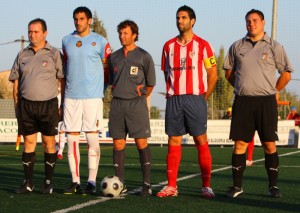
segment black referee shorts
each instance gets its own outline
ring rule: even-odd
[[[46,101],[32,101],[21,98],[18,103],[18,110],[17,114],[18,126],[18,133],[22,135],[30,135],[35,133],[40,132],[44,135],[49,136],[54,136],[58,134],[58,129],[57,131],[59,117],[58,110],[58,99],[56,98]]]
[[[235,141],[240,140],[246,142],[251,142],[256,129],[262,142],[269,142],[278,141],[277,128],[278,121],[278,117],[277,104],[275,94],[270,96],[235,96],[233,107],[231,124],[230,135],[230,139]]]

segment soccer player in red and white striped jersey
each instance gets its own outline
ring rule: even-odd
[[[178,196],[177,181],[178,170],[181,158],[181,151],[182,135],[189,134],[193,137],[198,153],[198,159],[202,180],[201,196],[205,198],[211,198],[215,197],[210,185],[212,160],[207,140],[207,107],[206,100],[210,95],[215,85],[218,78],[214,51],[209,43],[193,33],[193,29],[196,19],[193,9],[187,6],[182,6],[177,11],[177,27],[179,31],[179,35],[167,42],[164,46],[162,56],[162,69],[165,75],[167,100],[165,123],[166,133],[169,137],[168,141],[167,170],[168,185],[163,188],[157,195],[159,197]]]
[[[206,68],[210,68],[215,65],[215,61],[214,50],[208,42],[193,34],[192,38],[188,42],[184,44],[180,43],[177,36],[170,40],[164,45],[162,57],[162,64],[161,68],[167,75],[167,96],[178,95],[199,95],[204,94],[207,90],[207,73]]]

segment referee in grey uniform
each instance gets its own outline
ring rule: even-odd
[[[37,140],[37,133],[41,131],[42,137],[42,141],[44,149],[45,177],[41,192],[45,194],[51,194],[53,189],[52,183],[52,178],[56,161],[55,135],[57,135],[57,130],[59,115],[62,109],[58,109],[58,86],[59,80],[62,93],[62,103],[64,99],[64,86],[65,84],[63,66],[63,57],[59,50],[53,47],[46,41],[47,31],[47,26],[45,20],[37,18],[29,22],[28,27],[28,37],[30,41],[30,45],[18,53],[10,73],[9,80],[13,82],[13,93],[18,123],[18,131],[24,138],[24,148],[22,156],[22,160],[24,171],[25,179],[21,187],[16,190],[16,193],[22,194],[32,192],[34,188],[33,183],[33,172],[35,161],[35,151]]]
[[[268,196],[278,198],[283,197],[277,185],[279,162],[275,141],[278,141],[277,128],[278,119],[277,102],[279,92],[284,88],[291,78],[291,73],[293,69],[283,48],[279,43],[269,37],[264,31],[265,22],[263,13],[258,10],[252,9],[245,15],[246,27],[248,32],[245,37],[235,42],[230,48],[224,62],[224,70],[226,70],[226,78],[234,88],[235,98],[233,107],[230,134],[230,138],[235,142],[234,150],[232,156],[232,165],[233,185],[227,193],[227,197],[237,197],[243,193],[242,184],[243,173],[246,166],[246,149],[256,130],[260,138],[265,155],[265,166],[268,176],[269,181]],[[276,69],[279,73],[279,78],[276,77]]]
[[[151,136],[150,130],[149,113],[146,99],[151,93],[156,82],[154,63],[152,58],[149,53],[136,45],[134,41],[138,41],[138,27],[136,23],[127,19],[117,26],[120,42],[123,47],[112,54],[109,61],[110,84],[112,85],[112,94],[113,98],[110,105],[109,124],[109,129],[110,135],[113,139],[114,146],[113,155],[113,162],[116,174],[123,183],[124,180],[125,146],[127,134],[134,139],[138,149],[143,177],[143,188],[140,196],[146,196],[151,195],[150,175],[151,155],[150,149],[148,145],[147,138]],[[124,193],[127,190],[125,186]]]

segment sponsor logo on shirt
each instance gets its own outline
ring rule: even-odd
[[[191,70],[195,70],[195,66],[188,66],[184,67],[172,67],[171,70],[174,71],[178,71]]]
[[[180,61],[180,65],[181,67],[185,67],[186,62],[186,58],[181,58]]]
[[[195,68],[195,66],[187,65],[186,58],[181,58],[180,61],[180,67],[172,67],[171,70],[174,71],[182,71],[187,70],[185,71],[190,70],[194,70]]]

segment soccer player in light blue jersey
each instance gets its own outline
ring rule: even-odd
[[[65,131],[67,132],[68,154],[68,158],[70,169],[72,176],[72,182],[69,188],[64,191],[64,194],[72,194],[81,192],[85,195],[91,195],[96,194],[96,179],[100,157],[100,150],[98,134],[103,117],[103,110],[104,84],[107,68],[107,60],[111,52],[110,46],[107,40],[100,35],[91,31],[89,26],[92,22],[92,13],[87,7],[79,7],[74,10],[73,15],[74,23],[76,30],[72,33],[64,37],[62,41],[62,45],[67,65],[66,80],[66,86],[64,108],[64,117]],[[80,182],[80,171],[79,173],[80,157],[79,142],[80,132],[85,132],[88,145],[88,164],[89,172],[87,184],[85,189],[81,191]]]

